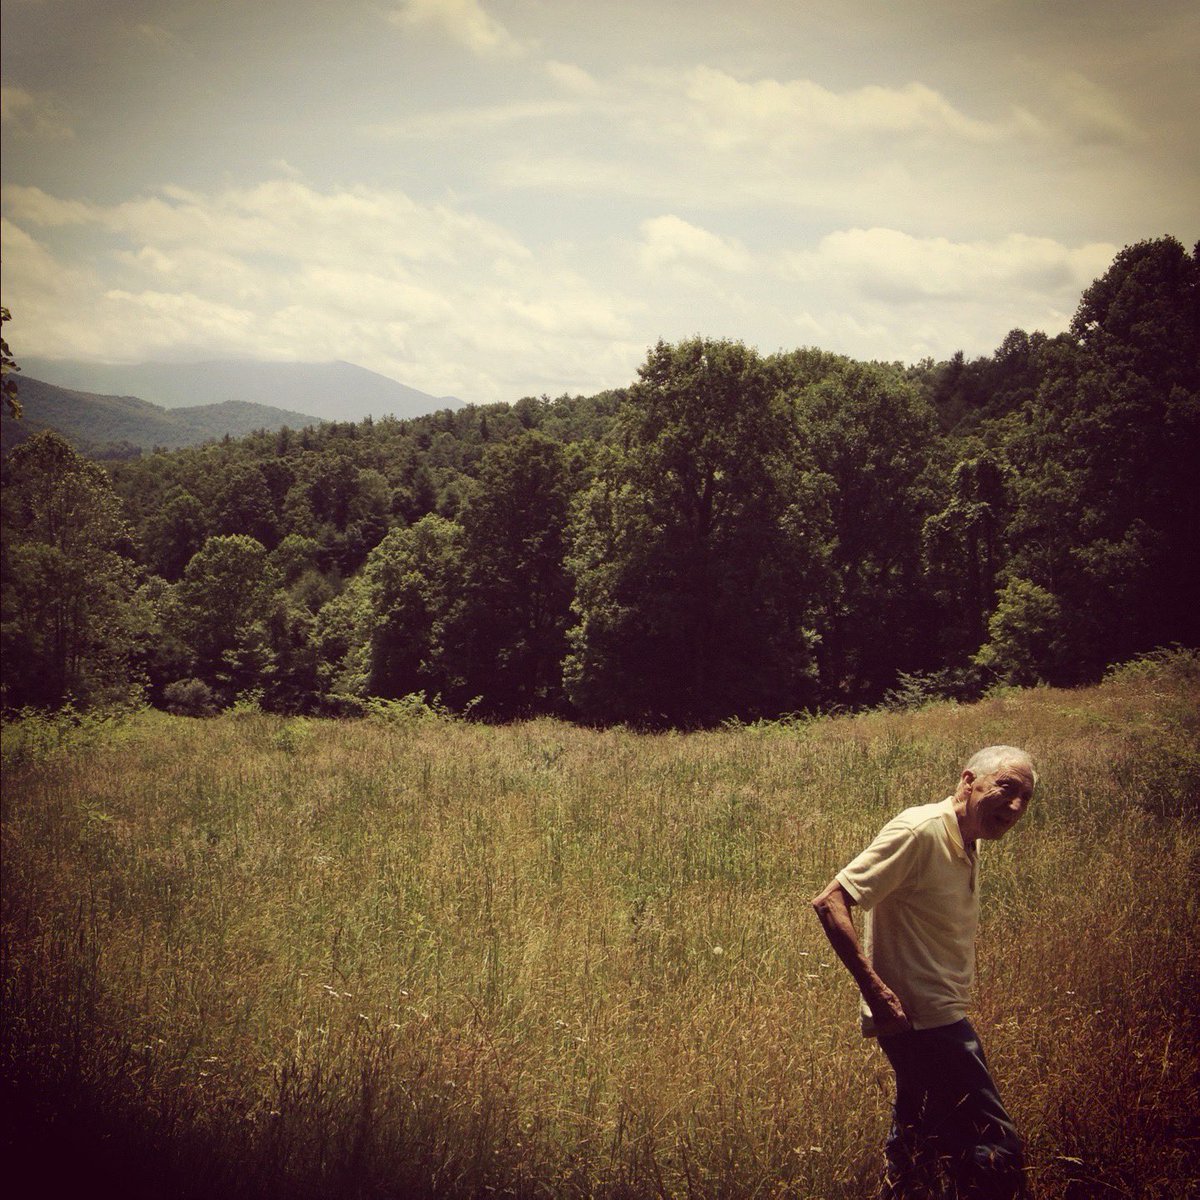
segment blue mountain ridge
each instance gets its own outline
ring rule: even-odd
[[[24,357],[18,360],[24,374],[60,387],[94,395],[132,396],[167,409],[188,408],[237,401],[280,408],[319,420],[358,421],[368,416],[409,418],[448,408],[462,408],[464,402],[452,396],[436,397],[354,364],[343,362],[306,363],[223,360],[184,363],[152,362],[109,364],[73,360]]]

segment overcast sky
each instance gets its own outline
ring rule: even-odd
[[[902,359],[990,353],[1013,326],[1057,332],[1068,323],[1081,291],[1126,243],[1171,233],[1190,247],[1200,236],[1200,4],[1187,0],[540,0],[5,0],[3,8],[3,295],[14,317],[5,330],[15,354],[120,361],[230,357],[355,362],[425,391],[482,403],[534,394],[588,393],[631,382],[650,345],[695,334],[741,339],[767,353],[809,344],[863,358]]]

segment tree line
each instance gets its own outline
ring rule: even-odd
[[[207,713],[248,695],[275,711],[337,714],[412,695],[493,720],[548,713],[586,720],[680,727],[943,696],[973,698],[994,684],[1077,683],[1097,678],[1108,664],[1168,643],[1200,644],[1200,573],[1195,570],[1200,458],[1200,251],[1165,237],[1127,247],[1083,295],[1068,332],[1055,337],[1014,329],[992,356],[908,365],[859,362],[810,348],[765,356],[737,342],[701,337],[653,347],[629,388],[590,397],[533,398],[402,421],[387,419],[266,433],[100,466],[49,432],[22,443],[4,460],[2,689],[4,707],[106,704],[138,696],[180,712]]]

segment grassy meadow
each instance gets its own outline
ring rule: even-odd
[[[1200,659],[1183,652],[1136,662],[1093,689],[1010,691],[982,703],[675,734],[586,729],[546,720],[503,727],[475,725],[400,705],[354,722],[284,719],[246,708],[203,721],[144,711],[119,719],[23,718],[3,729],[3,1051],[5,1182],[31,1171],[46,1195],[73,1192],[81,1168],[94,1195],[116,1180],[126,1195],[206,1197],[862,1197],[874,1192],[888,1114],[890,1078],[881,1053],[857,1034],[855,987],[826,945],[807,900],[898,808],[947,796],[962,762],[982,744],[1015,741],[1036,755],[1042,781],[1023,826],[984,852],[976,1019],[1004,1097],[1026,1139],[1034,1197],[1174,1197],[1200,1193],[1197,882],[1200,878]]]

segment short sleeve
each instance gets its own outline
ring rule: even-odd
[[[888,896],[904,886],[914,867],[917,851],[915,834],[907,822],[894,820],[886,825],[867,848],[834,877],[864,911],[869,911]]]

